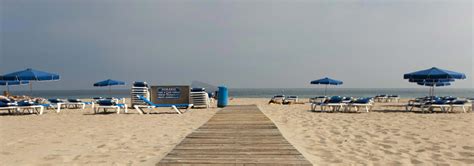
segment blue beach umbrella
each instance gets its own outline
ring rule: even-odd
[[[441,69],[436,67],[432,67],[432,68],[424,70],[414,72],[410,73],[404,75],[404,79],[426,80],[432,79],[430,80],[449,79],[466,79],[466,75],[462,73],[452,71],[448,70]]]
[[[430,95],[433,96],[434,94],[434,88],[440,86],[448,86],[457,79],[466,79],[466,75],[462,73],[457,72],[438,68],[436,67],[432,67],[432,68],[424,70],[414,72],[406,74],[404,74],[404,79],[408,79],[410,83],[411,82],[419,84],[417,85],[430,86]]]
[[[419,82],[416,84],[423,86],[435,87],[450,86],[451,84],[452,83],[446,82],[439,82],[435,83],[429,82]]]
[[[325,97],[327,93],[327,89],[328,85],[341,85],[344,83],[341,81],[337,80],[326,77],[321,79],[311,81],[310,83],[313,84],[321,84],[326,85],[325,90],[324,96],[325,94]]]
[[[30,89],[30,95],[32,95],[32,82],[35,81],[52,81],[59,80],[60,76],[57,74],[50,73],[33,69],[29,68],[25,70],[19,71],[7,74],[0,76],[0,80],[7,81],[29,81]]]
[[[8,93],[9,91],[9,86],[23,85],[28,84],[29,84],[29,81],[0,81],[0,86],[6,86],[7,90]]]
[[[111,97],[111,86],[114,86],[125,85],[125,82],[116,80],[108,79],[107,80],[101,81],[93,84],[94,87],[101,87],[108,86],[109,88],[109,94]]]

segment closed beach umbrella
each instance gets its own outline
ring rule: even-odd
[[[111,86],[116,86],[125,85],[125,82],[116,80],[108,79],[107,80],[101,81],[93,84],[93,86],[97,87],[101,87],[108,86],[109,88],[109,94],[111,98]]]
[[[50,73],[33,69],[29,68],[28,69],[11,73],[0,76],[0,80],[7,81],[29,81],[30,89],[30,95],[32,95],[32,82],[35,81],[55,81],[60,79],[60,76],[57,74]]]
[[[311,81],[310,83],[313,84],[321,84],[326,85],[325,87],[325,91],[324,95],[326,96],[327,92],[327,89],[328,85],[341,85],[344,83],[341,81],[337,80],[326,77],[321,79]]]
[[[448,86],[457,79],[466,79],[466,75],[462,73],[448,70],[442,69],[436,67],[432,67],[432,68],[424,70],[414,72],[406,74],[404,74],[404,79],[408,79],[410,83],[411,82],[416,83],[419,85],[426,86],[431,86],[429,87],[433,89],[431,90],[430,88],[430,96],[434,96],[434,88],[438,86]]]
[[[0,86],[6,86],[7,90],[8,93],[9,91],[9,86],[13,86],[22,85],[29,84],[29,81],[0,81]]]

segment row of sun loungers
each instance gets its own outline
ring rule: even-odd
[[[9,114],[12,113],[18,113],[22,111],[27,111],[30,113],[43,114],[44,110],[49,109],[54,109],[58,113],[65,108],[70,108],[85,109],[86,105],[90,105],[95,113],[98,113],[102,109],[105,113],[109,110],[114,110],[118,115],[123,110],[126,114],[128,111],[128,106],[122,102],[125,100],[118,98],[94,98],[92,102],[84,102],[80,100],[76,99],[69,99],[65,100],[59,99],[48,99],[48,104],[42,104],[34,102],[28,101],[14,101],[7,99],[0,99],[0,110],[7,110]],[[155,108],[168,107],[175,111],[179,114],[183,114],[180,108],[191,108],[194,104],[157,104],[153,103],[144,97],[142,96],[136,96],[140,99],[149,105],[134,105],[135,110],[137,110],[140,114],[144,114],[146,109],[152,109],[146,113],[149,113]]]
[[[30,113],[44,114],[43,113],[45,108],[43,107],[45,106],[35,104],[35,103],[25,101],[17,102],[10,101],[6,100],[2,100],[1,102],[0,100],[0,110],[7,110],[9,114],[13,112],[16,113],[23,111],[27,111]]]
[[[400,98],[400,96],[398,95],[390,95],[385,94],[381,95],[377,95],[374,97],[374,101],[379,102],[399,102]]]
[[[348,97],[334,96],[329,98],[325,98],[321,100],[315,100],[314,98],[311,104],[311,110],[314,111],[318,111],[325,112],[329,111],[334,112],[358,112],[362,109],[361,108],[368,112],[373,108],[373,104],[374,102],[373,98],[358,98]],[[320,110],[317,110],[317,107],[320,107]]]
[[[12,113],[17,113],[27,111],[30,113],[35,113],[40,115],[43,114],[44,110],[48,109],[52,109],[59,113],[60,113],[61,109],[68,108],[85,109],[86,106],[89,105],[96,111],[96,109],[103,108],[111,108],[105,103],[100,102],[107,99],[101,99],[101,98],[92,102],[85,102],[81,100],[77,99],[69,99],[65,100],[61,99],[47,99],[48,103],[33,102],[28,100],[16,101],[8,99],[2,98],[0,101],[0,110],[7,110],[9,114]],[[109,99],[114,102],[120,99]],[[96,108],[96,103],[98,105]]]
[[[443,112],[454,112],[456,108],[460,108],[465,113],[470,109],[472,109],[472,106],[469,100],[450,96],[442,97],[430,96],[426,96],[428,97],[413,99],[415,100],[410,100],[406,106],[406,110],[409,111],[414,111],[414,109],[418,109],[424,112],[428,111],[429,112],[433,112],[437,110],[435,109],[438,109]]]
[[[281,95],[277,95],[273,97],[269,102],[269,104],[297,104],[299,103],[299,99],[298,96],[289,96]]]

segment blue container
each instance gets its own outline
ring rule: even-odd
[[[221,108],[226,107],[228,103],[228,91],[227,87],[221,86],[217,88],[219,89],[218,93],[218,102],[217,106]]]

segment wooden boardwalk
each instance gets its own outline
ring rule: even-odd
[[[294,148],[282,135],[274,123],[267,117],[254,105],[248,106],[230,106],[219,111],[205,124],[189,135],[168,154],[156,165],[313,165],[305,159],[303,155]]]

